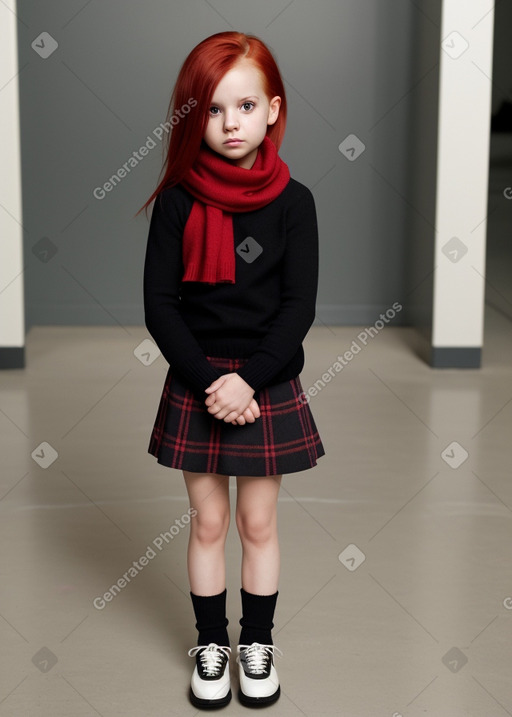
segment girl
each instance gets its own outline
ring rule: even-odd
[[[282,475],[309,469],[325,452],[298,376],[305,362],[302,342],[314,320],[318,275],[318,242],[315,206],[311,191],[293,179],[278,152],[285,131],[286,105],[284,86],[274,58],[260,39],[237,32],[223,32],[203,40],[187,57],[177,79],[168,114],[170,133],[163,179],[143,209],[154,199],[143,274],[146,327],[170,364],[148,450],[163,465],[183,471],[192,514],[187,559],[191,598],[198,632],[197,645],[188,652],[196,658],[189,694],[195,707],[220,707],[231,700],[226,604],[225,542],[230,518],[229,481],[231,474],[237,479],[236,522],[243,550],[241,573],[242,628],[238,644],[239,699],[248,706],[273,703],[280,693],[271,632],[277,597],[280,562],[277,528],[277,501]]]

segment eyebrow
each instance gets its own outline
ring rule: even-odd
[[[253,99],[259,100],[260,98],[259,96],[253,95],[252,96],[244,97],[240,99],[237,100],[237,102],[244,102]],[[212,100],[211,104],[222,104],[219,102],[214,102],[214,100]]]

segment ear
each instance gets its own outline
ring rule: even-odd
[[[272,126],[277,120],[279,115],[279,111],[281,103],[281,97],[275,95],[270,101],[269,106],[269,110],[267,124]]]

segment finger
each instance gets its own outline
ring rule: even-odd
[[[251,423],[255,423],[255,418],[253,413],[251,409],[249,408],[248,408],[244,411],[243,416],[247,422]]]
[[[211,412],[214,417],[220,420],[225,420],[229,422],[236,419],[239,415],[238,412],[233,411],[225,407],[215,410],[215,406],[213,412],[211,408],[209,408],[208,411]]]
[[[206,388],[204,392],[211,393],[215,391],[222,386],[225,380],[225,376],[224,375],[213,381],[207,389]]]

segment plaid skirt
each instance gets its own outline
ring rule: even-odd
[[[252,423],[234,425],[214,417],[207,409],[169,368],[165,382],[148,450],[162,465],[188,471],[234,476],[243,475],[259,476],[298,472],[315,466],[317,461],[325,452],[308,403],[301,399],[303,392],[299,377],[255,391],[254,398],[259,406],[261,415]],[[248,359],[208,357],[208,361],[224,373],[234,372],[245,364]]]

